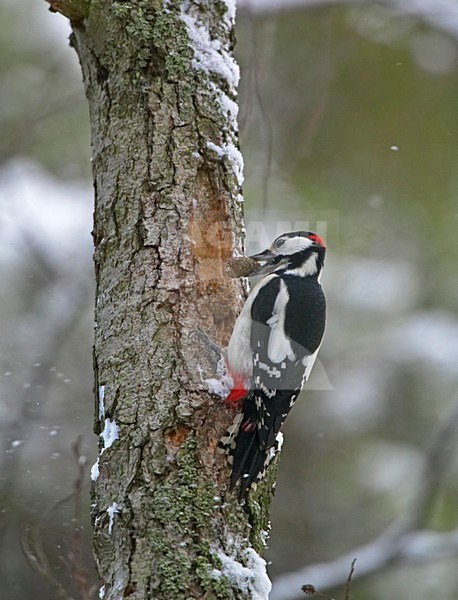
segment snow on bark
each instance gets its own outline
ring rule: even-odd
[[[222,130],[222,138],[219,145],[210,140],[206,143],[208,148],[214,151],[219,158],[226,159],[236,179],[238,186],[242,186],[244,179],[243,172],[244,166],[243,157],[238,147],[237,133],[238,129],[237,119],[238,113],[238,106],[236,102],[238,84],[240,77],[240,70],[232,55],[232,50],[227,39],[224,43],[219,39],[213,38],[207,26],[191,13],[191,2],[183,2],[180,17],[185,26],[194,56],[191,64],[194,69],[202,71],[208,75],[207,84],[211,93],[215,96],[225,120]],[[227,8],[223,22],[229,30],[233,27],[235,16],[235,0],[226,0],[225,3]]]
[[[115,502],[113,502],[106,510],[107,513],[109,517],[108,532],[111,535],[113,527],[114,521],[114,515],[121,513],[119,505]]]
[[[115,441],[119,439],[119,428],[116,422],[109,419],[105,419],[104,430],[99,434],[103,444],[99,454],[102,455],[106,449],[110,448]],[[96,482],[99,476],[99,457],[91,468],[91,480]],[[103,405],[103,400],[104,386],[101,386],[103,390],[102,394],[99,387],[99,416],[104,413],[104,409],[100,412],[100,406]]]
[[[107,449],[111,447],[114,442],[119,439],[119,428],[116,422],[109,419],[105,419],[105,424],[104,429],[101,434],[100,433],[103,443],[103,447],[101,450],[101,455]]]
[[[216,578],[223,576],[227,578],[239,589],[243,592],[247,593],[252,600],[268,600],[272,585],[266,571],[266,561],[252,548],[246,548],[243,553],[244,564],[238,560],[235,555],[227,555],[221,550],[216,553],[221,563],[221,569],[213,569],[212,576]]]
[[[191,63],[194,68],[215,74],[225,80],[233,92],[238,86],[240,76],[240,70],[227,45],[219,39],[212,39],[209,31],[205,25],[189,13],[191,6],[190,2],[184,2],[182,7],[181,16],[181,20],[185,23],[190,42],[194,53],[194,58]],[[228,18],[229,23],[229,27],[233,26]]]
[[[229,29],[233,27],[235,23],[236,7],[236,0],[223,0],[226,5],[227,9],[226,13],[225,14],[224,19]]]
[[[98,391],[98,411],[99,421],[103,421],[105,417],[105,407],[104,403],[105,389],[105,385],[100,385]]]
[[[231,142],[223,143],[219,146],[211,142],[207,142],[207,147],[212,150],[220,157],[227,157],[232,165],[234,173],[240,186],[242,185],[244,180],[243,171],[244,165],[243,158],[241,153],[235,145]]]
[[[90,475],[91,473],[91,479],[93,482],[97,481],[97,480],[99,476],[99,457],[93,465],[92,464]]]

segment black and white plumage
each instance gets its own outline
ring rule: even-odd
[[[227,351],[227,369],[235,385],[226,400],[227,406],[241,404],[241,409],[219,444],[220,451],[225,453],[232,469],[231,489],[240,481],[240,497],[243,498],[250,487],[261,479],[276,450],[279,431],[310,373],[316,358],[324,334],[326,308],[325,297],[319,281],[326,250],[323,240],[311,232],[300,231],[283,234],[276,239],[269,249],[252,257],[266,263],[251,275],[264,275],[252,290],[235,324]]]

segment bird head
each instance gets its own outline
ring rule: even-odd
[[[250,276],[266,275],[272,273],[287,274],[301,276],[318,275],[323,265],[326,248],[325,244],[322,238],[313,232],[300,231],[285,233],[277,237],[269,248],[261,252],[250,257],[265,264],[250,274]]]

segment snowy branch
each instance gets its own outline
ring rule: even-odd
[[[425,456],[423,469],[417,487],[417,495],[409,505],[404,515],[377,538],[369,543],[354,549],[333,561],[311,565],[278,578],[274,583],[271,600],[294,600],[301,597],[300,589],[304,584],[311,583],[318,589],[334,588],[346,583],[349,567],[353,559],[357,558],[357,565],[353,580],[377,572],[391,565],[402,563],[418,564],[451,557],[458,555],[458,529],[447,533],[442,533],[421,529],[438,488],[446,472],[453,454],[452,447],[456,442],[458,427],[458,403],[452,413],[438,430]]]
[[[375,0],[371,2],[364,0],[238,0],[238,7],[256,13],[278,12],[291,9],[320,7],[345,4],[350,5],[378,4],[393,9],[399,14],[411,16],[420,19],[429,25],[446,33],[458,39],[458,5],[455,0],[411,0],[407,2],[403,0]]]
[[[371,543],[353,550],[333,561],[309,566],[279,578],[274,583],[273,591],[270,596],[271,600],[298,600],[303,597],[300,590],[304,583],[313,582],[314,587],[321,590],[332,588],[344,585],[348,577],[348,573],[352,560],[357,556],[357,561],[353,579],[360,578],[382,570],[389,566],[404,563],[415,565],[458,556],[458,529],[448,533],[441,533],[425,530],[404,535],[395,540],[391,541],[382,536]]]

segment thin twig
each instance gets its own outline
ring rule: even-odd
[[[357,560],[355,557],[352,561],[350,571],[347,580],[345,590],[345,596],[344,600],[350,600],[350,593],[352,577],[354,573],[355,569],[355,564]]]

